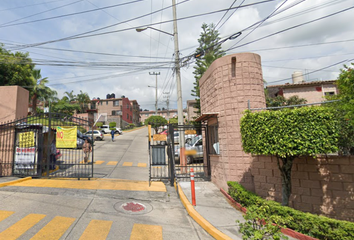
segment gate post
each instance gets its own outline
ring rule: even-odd
[[[51,144],[51,110],[49,106],[48,119],[48,137],[46,145],[47,143],[47,148],[46,165],[46,176],[49,177],[50,158]]]
[[[168,128],[169,128],[168,134],[170,137],[170,143],[168,143],[170,147],[169,155],[170,155],[169,159],[170,173],[170,185],[173,186],[174,186],[175,174],[175,161],[174,156],[175,158],[174,147],[174,130],[172,124],[169,124]]]

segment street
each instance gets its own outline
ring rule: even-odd
[[[174,188],[159,182],[153,182],[149,188],[148,177],[148,168],[147,127],[118,136],[114,136],[116,141],[112,142],[110,136],[106,135],[104,141],[96,141],[94,149],[94,178],[90,180],[84,179],[33,179],[17,183],[13,185],[0,188],[0,239],[96,239],[179,239],[214,239],[203,230],[188,214],[178,198]]]

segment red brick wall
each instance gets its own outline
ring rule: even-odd
[[[338,219],[345,220],[354,221],[354,156],[347,157],[333,156],[320,156],[316,158],[308,157],[295,159],[292,170],[292,194],[290,200],[290,207],[304,211],[319,214]],[[281,201],[281,181],[280,174],[275,157],[265,156],[254,156],[250,169],[253,179],[256,194],[271,200]]]

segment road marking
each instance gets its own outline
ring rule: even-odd
[[[163,239],[162,232],[162,226],[153,225],[139,224],[134,224],[133,227],[130,238],[130,240],[161,240]]]
[[[2,211],[1,209],[0,214],[0,221],[1,221],[12,215],[14,212],[12,211]]]
[[[60,238],[67,230],[75,220],[75,218],[70,218],[66,217],[56,216],[33,237],[32,236],[31,240],[44,240],[42,239],[49,240],[55,240],[60,239]]]
[[[132,166],[134,164],[131,162],[125,162],[124,161],[123,166]]]
[[[25,217],[2,232],[0,234],[0,239],[12,240],[13,239],[14,240],[18,238],[22,235],[28,230],[36,224],[47,215],[39,214],[30,214]]]
[[[116,165],[119,163],[116,161],[110,161],[105,165]]]
[[[95,161],[95,163],[93,164],[100,165],[106,161]]]
[[[135,181],[131,180],[109,179],[97,179],[87,180],[83,179],[79,180],[73,179],[68,180],[52,179],[32,179],[26,181],[12,184],[12,186],[33,187],[42,187],[57,188],[80,189],[90,189],[113,190],[119,190],[142,191],[151,191],[166,192],[166,186],[161,182],[151,182],[150,187],[148,181]]]
[[[88,226],[85,230],[83,234],[80,238],[79,240],[104,240],[106,239],[110,230],[111,226],[113,222],[112,221],[96,220],[91,220]]]
[[[147,167],[147,164],[145,163],[138,163],[138,167]]]

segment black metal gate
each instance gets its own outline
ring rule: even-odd
[[[159,132],[152,135],[165,135],[165,137],[159,137],[149,140],[149,148],[150,180],[168,180],[172,183],[177,180],[186,181],[190,181],[190,170],[193,168],[196,181],[210,180],[210,163],[207,134],[207,128],[204,126],[198,127],[190,125],[180,125],[176,126],[170,125],[165,129],[161,127],[156,130]],[[184,138],[185,145],[181,152],[180,138]]]
[[[56,177],[69,178],[93,178],[93,164],[94,154],[93,136],[87,136],[82,133],[92,129],[92,123],[85,119],[58,113],[43,113],[13,121],[0,124],[0,176],[17,176],[48,177],[52,178]],[[86,138],[92,145],[92,153],[89,154],[90,158],[86,164],[84,160],[85,153],[81,149]],[[76,138],[66,139],[62,133],[63,129],[70,130],[71,136],[76,136]],[[71,143],[59,146],[57,142]],[[56,146],[56,152],[55,150],[54,145]]]

